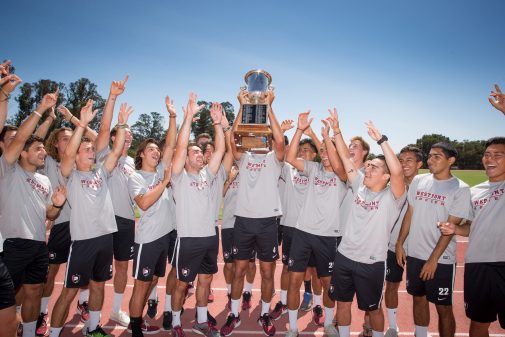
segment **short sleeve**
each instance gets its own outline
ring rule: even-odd
[[[464,219],[468,219],[470,216],[472,207],[471,206],[471,195],[470,190],[468,186],[461,186],[457,191],[454,196],[454,200],[451,204],[449,211],[448,210],[449,215]]]
[[[138,196],[147,192],[147,189],[143,182],[141,175],[135,172],[132,176],[129,177],[128,182],[128,191],[131,199],[133,200]]]

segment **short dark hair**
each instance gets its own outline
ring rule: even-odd
[[[202,138],[207,138],[212,139],[212,138],[209,133],[201,133],[198,135],[197,136],[195,140],[195,142],[199,142],[197,141]]]
[[[431,147],[432,149],[435,148],[441,149],[447,159],[453,157],[454,157],[456,160],[458,156],[458,152],[457,151],[452,144],[445,142],[440,142],[433,144]]]
[[[32,144],[37,142],[44,143],[44,139],[40,137],[35,135],[31,135],[27,140],[24,145],[23,150],[23,151],[27,151]]]
[[[5,136],[7,132],[12,131],[16,131],[19,129],[15,126],[9,125],[5,125],[2,130],[0,134],[0,141],[4,141]]]
[[[408,152],[410,152],[414,153],[417,162],[419,162],[423,161],[424,157],[422,150],[417,147],[413,145],[407,145],[400,150],[400,154]]]
[[[318,151],[318,150],[314,143],[312,139],[308,138],[303,138],[299,143],[299,145],[300,147],[305,144],[308,144],[317,155]]]
[[[485,148],[489,147],[491,145],[505,145],[505,137],[495,137],[488,139],[485,144]]]
[[[148,144],[154,144],[158,146],[159,148],[158,142],[153,138],[147,138],[138,145],[134,160],[135,168],[137,170],[141,170],[142,166],[142,159],[140,155],[144,151]]]
[[[285,146],[288,145],[289,145],[289,140],[287,136],[285,134],[284,136],[284,140]]]
[[[388,174],[390,174],[390,171],[388,166],[387,163],[385,156],[381,154],[378,155],[374,158],[377,159],[378,159],[384,162],[385,172]]]

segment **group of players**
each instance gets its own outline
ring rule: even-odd
[[[328,117],[322,121],[321,140],[313,130],[309,111],[299,114],[298,120],[279,123],[272,109],[274,93],[265,93],[273,138],[272,152],[261,154],[238,151],[233,135],[240,120],[247,92],[239,93],[240,110],[232,127],[217,102],[210,107],[215,139],[200,144],[190,141],[191,124],[202,108],[191,92],[179,131],[176,127],[176,110],[168,95],[165,100],[170,125],[163,143],[148,138],[137,147],[135,158],[127,156],[133,138],[127,123],[133,108],[121,103],[116,125],[111,130],[115,101],[124,92],[127,79],[112,82],[98,133],[87,127],[97,113],[91,100],[81,109],[79,119],[62,106],[57,109],[75,128],[57,128],[44,140],[54,118],[58,92],[46,94],[33,112],[18,128],[4,125],[9,95],[22,80],[1,63],[0,119],[2,130],[0,137],[0,232],[4,240],[0,268],[0,336],[14,336],[18,330],[16,307],[22,318],[22,336],[60,336],[74,298],[79,294],[78,307],[86,336],[109,336],[99,325],[106,281],[112,279],[114,266],[114,299],[110,319],[122,325],[135,337],[160,331],[142,317],[147,302],[149,317],[156,316],[158,278],[166,275],[167,258],[172,267],[167,277],[162,327],[178,337],[185,336],[180,320],[188,287],[196,281],[196,316],[192,331],[207,336],[229,336],[241,325],[240,311],[249,309],[257,258],[261,277],[261,312],[257,321],[265,335],[272,336],[277,332],[273,322],[287,312],[290,326],[285,336],[298,337],[297,310],[313,310],[313,322],[323,327],[326,336],[350,337],[351,305],[355,295],[359,309],[365,312],[362,337],[383,337],[385,321],[381,301],[384,294],[389,326],[385,334],[390,337],[398,336],[396,317],[399,287],[406,264],[407,292],[412,295],[416,337],[428,337],[429,303],[435,304],[439,319],[439,335],[446,337],[455,335],[455,321],[452,307],[456,250],[455,234],[470,237],[465,263],[465,310],[471,321],[470,336],[486,336],[490,323],[498,319],[505,328],[505,234],[503,227],[505,216],[505,137],[489,139],[482,161],[489,180],[472,188],[450,174],[458,153],[450,144],[436,143],[427,155],[430,174],[418,174],[424,156],[418,148],[406,145],[397,157],[385,136],[370,121],[366,125],[369,137],[379,145],[383,154],[367,162],[370,147],[362,137],[353,137],[348,147],[344,140],[336,109],[330,109]],[[221,240],[230,314],[219,330],[207,309],[213,275],[218,271],[217,260]],[[48,330],[48,304],[59,268],[66,262],[64,285],[53,308]],[[127,279],[128,261],[133,259],[134,284],[128,314],[121,310]],[[280,301],[272,307],[275,264],[282,257]],[[491,104],[505,114],[505,96],[497,86],[490,98]],[[224,197],[220,239],[218,226],[219,210]],[[283,132],[296,127],[293,138],[288,142]],[[305,292],[300,306],[300,287],[305,280]],[[51,229],[46,245],[46,226]],[[136,224],[135,208],[140,215]],[[45,113],[46,119],[36,128]]]

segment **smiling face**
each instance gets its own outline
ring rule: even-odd
[[[505,144],[492,144],[487,147],[484,153],[482,160],[485,170],[490,182],[499,182],[505,180]]]
[[[140,157],[142,160],[141,170],[147,171],[151,171],[155,169],[159,163],[161,157],[161,153],[159,148],[157,144],[153,143],[148,143],[143,150],[140,155]]]
[[[83,141],[80,145],[76,157],[76,166],[78,170],[83,171],[90,171],[95,162],[95,154],[96,156],[94,145],[91,141]]]
[[[196,145],[190,145],[187,150],[186,165],[187,170],[194,171],[199,171],[203,168],[204,164],[203,152],[202,152],[201,148]]]
[[[375,159],[367,161],[365,167],[365,174],[363,182],[365,186],[372,190],[381,190],[386,187],[390,177],[390,175],[388,172],[384,161],[380,159],[376,158]]]
[[[72,135],[72,131],[64,129],[58,133],[56,141],[53,146],[57,149],[59,157],[62,158],[65,150]]]
[[[403,173],[407,181],[412,181],[411,180],[414,176],[418,174],[418,172],[422,165],[422,161],[418,161],[415,153],[411,151],[405,151],[407,152],[400,153],[399,160],[402,167]]]
[[[302,158],[303,160],[312,161],[316,158],[317,154],[317,152],[315,152],[313,148],[310,144],[306,143],[303,144],[298,147],[298,152],[297,156],[298,158]]]
[[[44,166],[45,162],[46,152],[43,142],[35,141],[25,150],[21,151],[21,156],[22,166],[25,168],[38,168]]]
[[[351,140],[351,143],[349,144],[349,148],[350,158],[354,164],[360,167],[362,166],[365,160],[368,155],[368,151],[364,146],[363,142],[358,138],[356,137]]]

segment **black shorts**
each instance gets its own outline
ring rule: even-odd
[[[115,260],[120,261],[128,261],[133,259],[134,251],[135,225],[135,221],[117,216],[115,216],[118,231],[113,233],[113,255]]]
[[[279,256],[278,249],[278,232],[277,217],[262,218],[248,218],[237,216],[235,221],[234,234],[233,258],[239,260],[249,260],[256,248],[258,260],[266,262],[272,262],[277,260]]]
[[[332,276],[336,250],[336,237],[321,236],[312,234],[296,229],[294,229],[288,263],[288,270],[291,272],[305,272],[312,254],[315,258],[316,266],[318,277],[327,277]]]
[[[280,224],[281,217],[277,217],[278,233],[278,245],[281,245],[283,241],[283,232],[284,226]]]
[[[177,273],[177,279],[187,283],[194,281],[197,274],[214,274],[218,272],[217,259],[219,244],[218,235],[208,237],[185,237],[177,239],[175,251],[175,266]]]
[[[497,315],[501,328],[505,328],[505,262],[498,262],[494,263],[469,263],[465,264],[464,279],[464,299],[466,316],[473,321],[484,323],[490,323],[496,321]]]
[[[284,265],[288,265],[289,257],[290,257],[289,253],[290,253],[291,246],[293,235],[295,228],[293,227],[286,226],[282,226],[282,234],[283,238],[282,247],[282,254],[281,258],[282,262]]]
[[[406,273],[407,277],[407,291],[410,295],[417,296],[426,296],[428,301],[437,305],[452,305],[452,302],[456,264],[437,264],[437,268],[433,279],[424,282],[420,277],[421,271],[426,261],[408,256],[407,261]]]
[[[175,248],[177,237],[177,233],[176,229],[174,229],[168,233],[167,240],[167,252],[168,262],[173,265],[173,260]]]
[[[223,259],[225,263],[233,263],[233,244],[234,228],[227,228],[225,229],[221,229],[221,243],[223,254]],[[251,262],[255,262],[256,252],[256,250],[253,250],[252,254],[249,260]]]
[[[3,261],[8,270],[15,288],[16,290],[23,284],[40,284],[45,282],[47,278],[49,260],[47,247],[45,242],[27,239],[14,238],[10,238],[4,240],[4,252]]]
[[[10,276],[9,272],[2,259],[0,257],[0,310],[8,308],[14,306],[16,303],[15,298],[15,294],[14,285]]]
[[[386,272],[386,281],[393,283],[399,283],[402,281],[403,271],[404,273],[404,268],[398,265],[396,258],[396,253],[390,250],[389,249],[387,253]]]
[[[365,311],[371,311],[379,309],[381,304],[383,290],[386,270],[385,262],[378,262],[371,264],[362,263],[351,260],[344,256],[338,251],[335,258],[335,265],[329,290],[329,297],[335,301],[346,302],[352,302],[355,293],[359,309]]]
[[[70,250],[66,273],[64,286],[67,288],[79,288],[88,285],[90,280],[97,282],[104,282],[112,278],[113,241],[113,234],[107,234],[98,237],[84,240],[79,240],[73,241]]]
[[[136,243],[134,245],[134,254],[132,276],[136,279],[142,281],[152,281],[153,276],[163,277],[165,275],[166,267],[168,246],[167,244],[170,233],[169,233],[149,243],[140,244]]]
[[[47,245],[49,260],[49,264],[62,264],[67,262],[71,243],[70,230],[69,225],[69,221],[63,222],[53,226],[51,229]]]

